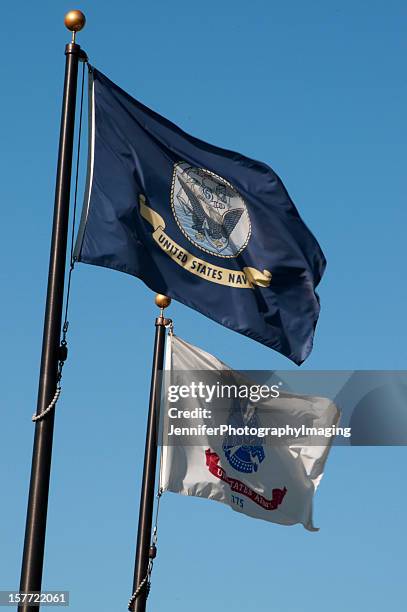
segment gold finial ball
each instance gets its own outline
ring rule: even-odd
[[[82,30],[85,25],[86,21],[85,15],[79,10],[71,10],[65,15],[64,22],[68,30],[76,32]]]
[[[164,309],[168,307],[171,303],[171,298],[162,294],[157,294],[155,297],[155,302],[157,306],[161,309]]]

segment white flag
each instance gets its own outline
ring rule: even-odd
[[[301,434],[284,442],[259,444],[258,437],[254,446],[247,445],[233,446],[227,444],[222,436],[208,436],[203,446],[183,445],[182,440],[162,448],[160,475],[161,490],[217,500],[244,514],[284,525],[303,524],[308,530],[315,531],[312,518],[312,509],[314,493],[323,473],[323,468],[329,452],[332,437],[322,445],[316,446],[312,444],[310,435],[304,435],[304,428]],[[267,413],[267,423],[278,427],[285,423],[298,430],[302,427],[312,425],[315,431],[334,429],[339,419],[339,411],[331,401],[321,397],[293,395],[281,392],[278,397],[261,401],[261,414]],[[178,371],[226,370],[233,374],[233,370],[213,356],[173,335],[169,335],[166,352],[166,389],[180,381]],[[195,394],[192,405],[195,409],[194,426],[207,426],[206,418],[200,416],[209,404],[212,411],[216,411],[216,402],[212,399],[211,403]],[[243,421],[259,424],[256,415],[258,405],[251,404],[250,417],[247,411],[248,402],[242,402]],[[165,396],[162,407],[164,432],[168,432],[172,424],[167,411],[174,406]],[[230,400],[230,409],[236,411],[236,400]]]

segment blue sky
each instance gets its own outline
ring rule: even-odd
[[[304,369],[405,369],[406,305],[405,256],[406,200],[405,196],[406,90],[406,3],[399,1],[322,1],[278,3],[273,0],[185,2],[98,2],[80,3],[89,21],[79,40],[94,65],[134,96],[198,137],[269,163],[280,175],[305,220],[319,240],[329,262],[320,290],[322,309],[313,352]],[[258,608],[286,612],[399,609],[405,593],[405,448],[395,448],[333,448],[315,504],[315,522],[322,530],[316,534],[252,520],[213,502],[167,494],[162,501],[158,552],[149,609],[187,611]],[[69,359],[65,367],[62,398],[57,408],[43,589],[66,589],[71,591],[71,609],[125,610],[131,589],[155,312],[152,293],[139,281],[116,272],[80,265],[75,269],[70,317]],[[33,437],[32,415],[36,399],[54,191],[65,46],[69,39],[62,17],[73,6],[55,0],[37,5],[10,3],[3,8],[2,115],[1,247],[1,367],[2,371],[0,473],[0,589],[18,588]],[[235,367],[245,369],[294,369],[284,357],[175,303],[170,310],[178,334]]]

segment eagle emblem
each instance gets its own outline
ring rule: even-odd
[[[242,438],[241,443],[236,444],[237,440],[230,440],[227,436],[224,440],[222,448],[226,458],[230,465],[237,471],[244,473],[250,473],[257,472],[259,466],[265,458],[265,451],[258,438],[253,436],[252,438]],[[237,428],[246,426],[257,429],[259,426],[257,415],[253,414],[249,420],[243,418],[239,410],[234,410],[230,416],[229,423]]]
[[[221,177],[203,168],[195,168],[185,162],[181,162],[174,167],[174,172],[171,203],[174,216],[180,229],[191,242],[200,249],[221,257],[236,257],[246,246],[250,237],[251,230],[250,221],[246,205],[242,197],[230,183]]]

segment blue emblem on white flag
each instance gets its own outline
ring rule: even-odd
[[[265,451],[258,438],[254,436],[250,439],[250,436],[244,436],[241,444],[231,443],[227,436],[223,443],[222,449],[228,462],[236,471],[249,474],[257,471],[259,466],[265,458]],[[259,421],[257,415],[253,414],[248,420],[243,418],[239,404],[233,411],[227,423],[237,431],[245,426],[254,430],[258,430],[259,426]]]

